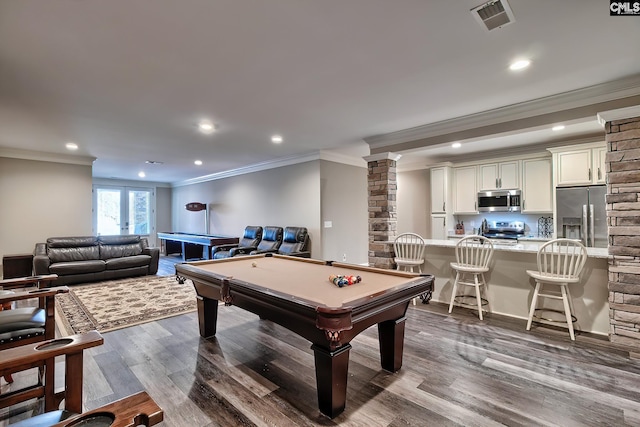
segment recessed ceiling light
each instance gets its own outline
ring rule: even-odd
[[[523,60],[519,60],[512,63],[509,67],[512,71],[516,71],[521,70],[526,68],[531,64],[530,60],[524,59]]]
[[[460,142],[456,142],[451,145],[452,147],[452,148],[456,149],[461,147],[461,143]]]
[[[282,136],[278,135],[274,135],[271,137],[271,141],[274,143],[281,143],[283,140]]]
[[[215,125],[210,121],[208,120],[201,120],[198,124],[198,128],[201,133],[208,134],[212,134],[216,129]]]
[[[553,126],[552,129],[554,131],[559,131],[564,129],[566,127],[563,125],[555,125],[557,126]]]
[[[140,171],[138,174],[139,177],[142,178],[146,177],[146,175],[144,171]]]
[[[203,164],[204,163],[200,160],[196,160],[195,159],[194,164],[199,166]]]
[[[78,149],[78,145],[72,142],[69,142],[65,144],[65,147],[69,150],[76,150]]]

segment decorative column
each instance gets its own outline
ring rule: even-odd
[[[607,218],[609,242],[609,278],[610,338],[611,342],[640,349],[640,106],[638,106],[598,114],[600,120],[605,123],[606,140],[608,148],[606,160],[607,172]]]
[[[393,260],[394,256],[392,243],[397,234],[397,206],[396,195],[397,191],[396,164],[401,155],[393,153],[383,153],[364,157],[368,164],[368,196],[369,254],[369,266],[390,269],[394,268]]]

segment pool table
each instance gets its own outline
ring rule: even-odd
[[[165,255],[176,253],[180,253],[183,260],[191,259],[195,258],[200,259],[211,259],[211,254],[213,246],[229,244],[237,244],[240,238],[234,237],[218,236],[214,235],[172,232],[158,232],[157,235],[160,240],[164,241],[165,249]]]
[[[412,298],[433,290],[434,280],[433,275],[419,275],[392,270],[386,270],[342,263],[268,254],[189,262],[176,265],[176,274],[193,282],[196,291],[200,336],[207,338],[216,334],[219,301],[242,308],[258,315],[262,319],[272,321],[309,340],[314,354],[318,400],[320,412],[332,419],[345,409],[350,344],[351,340],[370,326],[378,324],[381,364],[383,369],[394,373],[402,367],[405,315]],[[361,281],[350,286],[338,287],[329,281],[330,275],[352,275],[361,277]]]

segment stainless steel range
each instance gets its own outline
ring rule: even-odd
[[[498,243],[517,243],[517,239],[524,236],[525,227],[524,222],[516,221],[490,221],[482,231],[483,236],[495,241]]]

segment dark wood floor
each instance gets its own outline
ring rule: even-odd
[[[352,342],[346,408],[343,414],[332,420],[320,415],[317,408],[313,355],[308,342],[284,328],[235,307],[220,307],[217,338],[208,340],[199,339],[196,313],[191,313],[103,334],[106,343],[87,352],[85,358],[85,407],[91,409],[140,390],[146,390],[165,411],[164,426],[313,426],[317,425],[374,426],[640,426],[640,359],[621,348],[613,348],[606,339],[581,333],[572,343],[566,331],[541,326],[525,332],[525,321],[488,314],[483,322],[471,311],[458,308],[449,316],[443,304],[433,304],[410,306],[406,323],[404,365],[398,373],[391,374],[380,369],[376,327],[366,330]],[[38,404],[22,405],[0,413],[2,419],[16,421],[37,409]],[[173,266],[163,259],[162,274],[173,274]],[[26,381],[22,373],[15,382]]]

